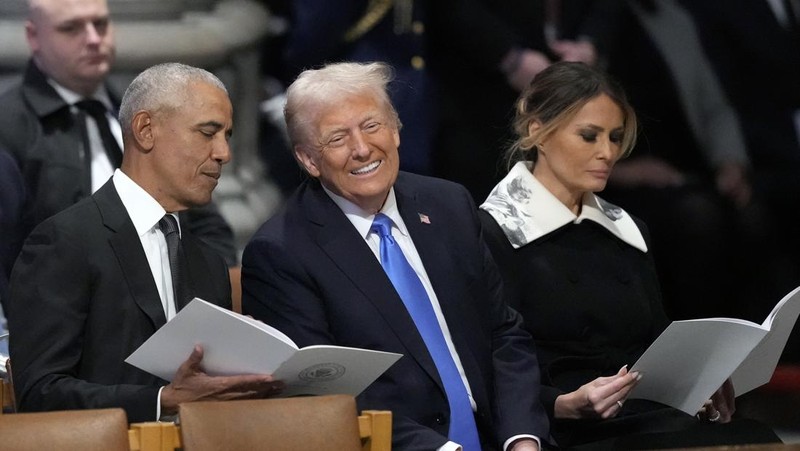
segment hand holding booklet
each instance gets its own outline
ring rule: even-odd
[[[770,380],[800,312],[800,286],[786,295],[773,309],[761,325],[746,320],[730,318],[708,318],[672,322],[630,369],[642,373],[642,378],[628,397],[658,401],[694,416],[706,400],[730,377],[737,396],[763,385]]]
[[[204,350],[202,365],[205,372],[213,376],[247,374],[270,374],[287,384],[280,396],[347,394],[356,396],[400,358],[401,354],[329,345],[314,345],[299,349],[290,338],[273,327],[248,317],[195,298],[172,319],[162,327],[126,359],[128,363],[168,381],[173,378],[179,366],[187,359],[195,345],[200,344]]]

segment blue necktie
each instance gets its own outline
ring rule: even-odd
[[[391,234],[392,220],[380,212],[375,218],[371,230],[380,236],[380,256],[381,264],[406,307],[425,343],[434,361],[445,389],[450,408],[451,418],[448,439],[461,445],[465,451],[477,451],[481,449],[474,417],[466,389],[447,345],[428,296],[420,280]]]

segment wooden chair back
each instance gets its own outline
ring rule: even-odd
[[[129,433],[129,445],[131,451],[172,451],[183,448],[181,438],[181,427],[172,423],[150,422],[130,424]],[[359,434],[361,441],[361,451],[391,451],[392,431],[392,411],[365,410],[358,418]]]
[[[5,362],[6,376],[0,383],[0,414],[7,413],[12,413],[16,412],[15,396],[13,382],[13,377],[11,369],[11,359],[7,358]]]
[[[241,267],[239,266],[229,268],[229,275],[231,288],[232,310],[238,313],[242,313],[242,298],[241,275]]]
[[[187,451],[225,450],[236,451],[264,450],[283,451],[317,450],[322,451],[362,451],[355,398],[344,395],[333,395],[279,399],[248,400],[223,402],[198,402],[181,404],[179,408],[183,449]]]
[[[0,449],[20,451],[34,451],[59,449],[64,450],[99,451],[129,451],[127,416],[121,408],[112,409],[80,410],[9,414],[0,416]]]

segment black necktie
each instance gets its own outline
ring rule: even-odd
[[[100,101],[92,99],[84,99],[75,104],[78,108],[90,115],[94,120],[97,125],[105,151],[111,163],[114,168],[120,168],[122,161],[122,152],[118,144],[111,131],[108,120],[106,116],[106,108]]]
[[[185,265],[185,258],[179,234],[177,221],[174,216],[170,214],[166,214],[158,223],[167,243],[171,273],[176,310],[180,310],[188,301],[187,297],[188,293]]]

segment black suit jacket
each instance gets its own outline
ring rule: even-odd
[[[392,409],[394,421],[393,446],[399,450],[433,450],[447,442],[449,407],[435,366],[412,320],[377,259],[350,222],[315,180],[306,181],[288,201],[285,209],[262,226],[245,249],[243,257],[243,310],[287,333],[300,347],[312,344],[335,344],[402,353],[403,357],[358,397],[359,408]],[[521,329],[521,317],[504,303],[498,272],[481,238],[481,229],[471,197],[464,188],[450,182],[401,172],[395,186],[398,207],[425,267],[438,298],[477,405],[477,421],[485,449],[496,449],[507,439],[518,434],[533,434],[545,440],[548,435],[548,421],[539,401],[539,380],[536,360],[529,335]],[[421,222],[420,213],[429,217],[429,223]]]
[[[155,420],[158,388],[166,382],[124,363],[124,359],[165,323],[166,318],[144,251],[132,222],[110,180],[93,195],[38,225],[27,239],[12,273],[8,314],[17,401],[21,411],[36,411],[117,407],[125,408],[130,422]],[[193,296],[230,308],[230,286],[224,261],[214,252],[206,249],[187,230],[182,239],[188,263],[188,273]],[[192,350],[186,349],[187,359]]]
[[[19,227],[21,219],[21,212],[25,197],[24,186],[21,175],[14,159],[4,149],[0,148],[0,301],[5,302],[8,278],[14,261],[21,245]]]
[[[91,194],[90,152],[84,148],[84,128],[67,104],[47,81],[46,75],[31,61],[28,65],[21,84],[0,95],[0,145],[14,156],[22,172],[29,195],[23,214],[23,232],[26,236],[37,224]],[[198,237],[220,253],[230,265],[237,263],[232,231],[213,204],[205,207],[193,209],[181,214],[182,223]],[[118,101],[109,88],[113,102],[117,105]]]

